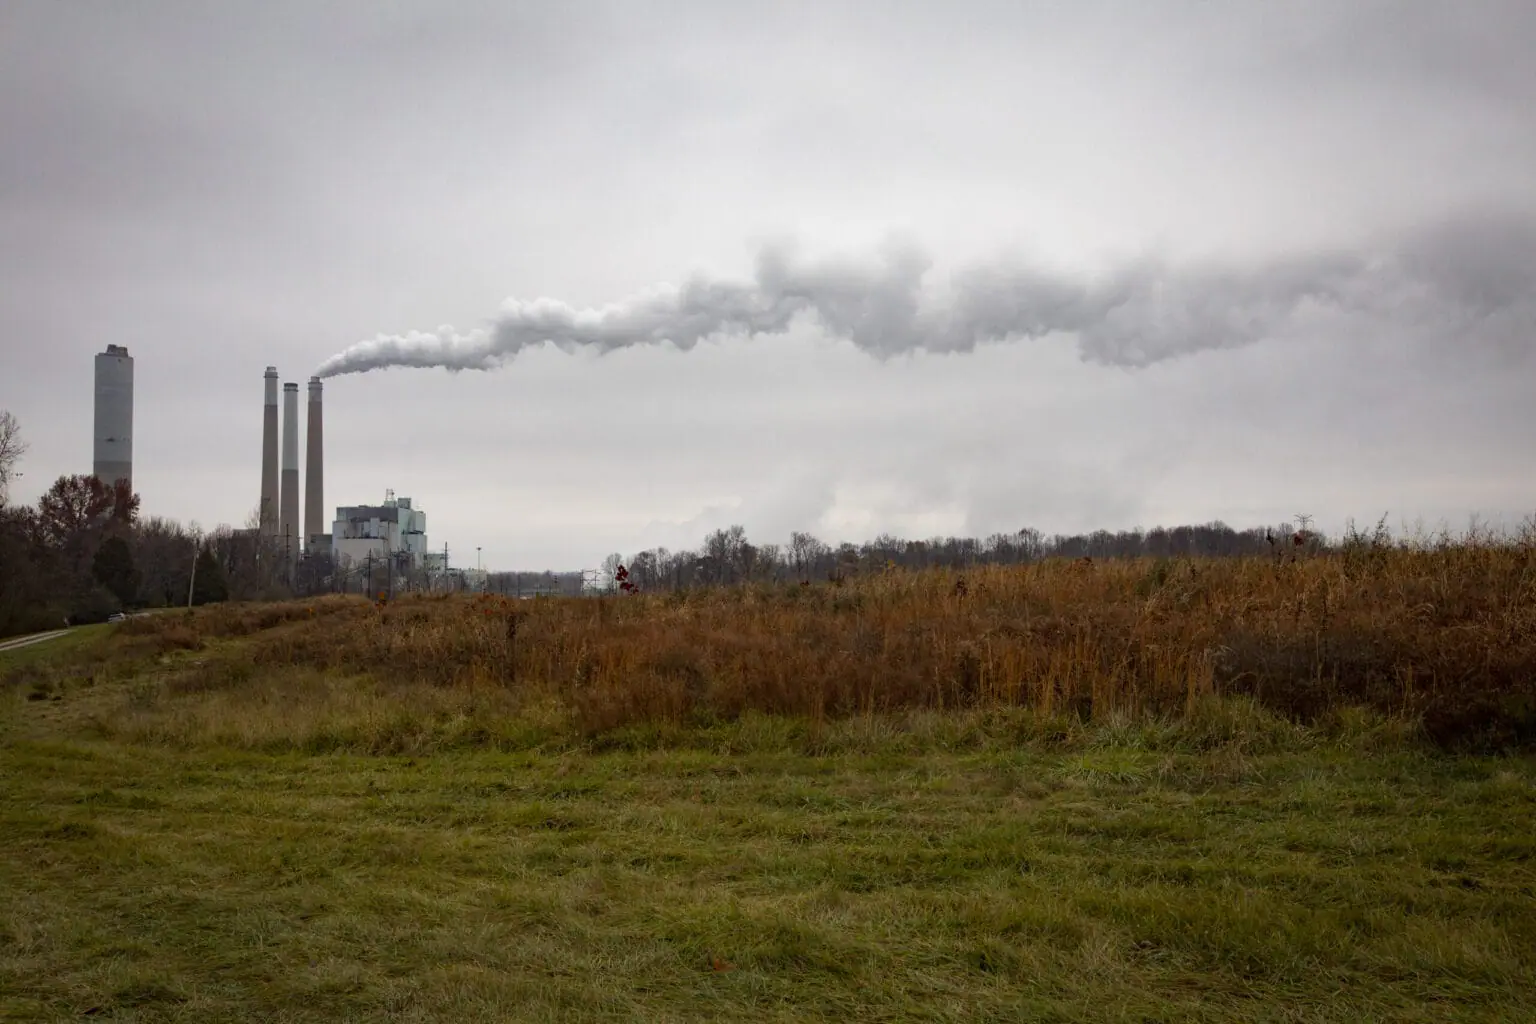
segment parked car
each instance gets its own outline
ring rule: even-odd
[[[126,620],[126,616],[120,612],[111,614],[106,621],[112,623],[121,622]]]

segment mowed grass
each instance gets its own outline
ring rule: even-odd
[[[4,676],[13,670],[24,666],[60,660],[64,656],[95,645],[111,633],[113,626],[105,623],[74,628],[59,636],[39,642],[0,651],[0,676]]]
[[[818,734],[796,723],[754,717],[694,736],[692,745],[606,750],[554,744],[519,751],[457,750],[416,757],[165,749],[108,742],[14,736],[0,751],[0,1015],[7,1019],[258,1020],[701,1020],[1428,1021],[1529,1019],[1536,994],[1536,768],[1525,758],[1446,758],[1359,723],[1328,736],[1296,730],[1241,708],[1214,710],[1206,730],[1113,724],[1048,743],[1011,743],[1009,721],[938,715],[847,721]]]

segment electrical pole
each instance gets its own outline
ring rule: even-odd
[[[189,583],[187,606],[189,610],[192,608],[193,597],[198,556],[199,552],[195,546],[193,560]]]

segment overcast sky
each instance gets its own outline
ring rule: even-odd
[[[761,543],[807,529],[827,540],[1042,529],[1048,532],[1224,520],[1241,527],[1308,513],[1329,530],[1351,517],[1464,526],[1471,512],[1515,523],[1536,509],[1536,11],[1530,2],[1046,3],[241,3],[6,0],[0,8],[0,396],[32,442],[14,498],[29,502],[59,474],[91,470],[92,354],[123,343],[136,359],[135,480],[146,512],[210,525],[243,522],[259,498],[263,367],[300,383],[334,356],[408,350],[426,335],[491,369],[391,368],[327,378],[327,506],[378,501],[389,487],[427,509],[430,542],[498,568],[588,568],[612,550],[696,545],[709,530],[739,521]],[[712,307],[786,310],[783,278],[796,296],[791,320],[755,335]],[[788,261],[787,278],[760,274],[764,249]],[[560,347],[535,340],[565,322],[581,325]],[[700,339],[673,339],[681,301]]]

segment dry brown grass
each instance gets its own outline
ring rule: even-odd
[[[254,676],[367,679],[392,693],[425,685],[459,694],[411,698],[437,706],[473,693],[504,707],[558,707],[588,736],[642,723],[696,724],[737,718],[749,711],[824,719],[911,709],[1025,707],[1048,716],[1087,720],[1122,714],[1184,715],[1208,694],[1245,695],[1300,722],[1359,706],[1416,720],[1438,742],[1522,747],[1536,742],[1536,571],[1531,546],[1468,545],[1432,551],[1384,549],[1279,562],[1262,559],[1050,563],[969,571],[893,572],[833,586],[756,587],[606,598],[512,601],[494,597],[413,597],[382,607],[346,597],[261,606],[226,606],[145,618],[123,627],[124,641],[155,651],[197,648],[204,638],[251,638],[212,652],[173,685],[196,691],[240,688]]]

